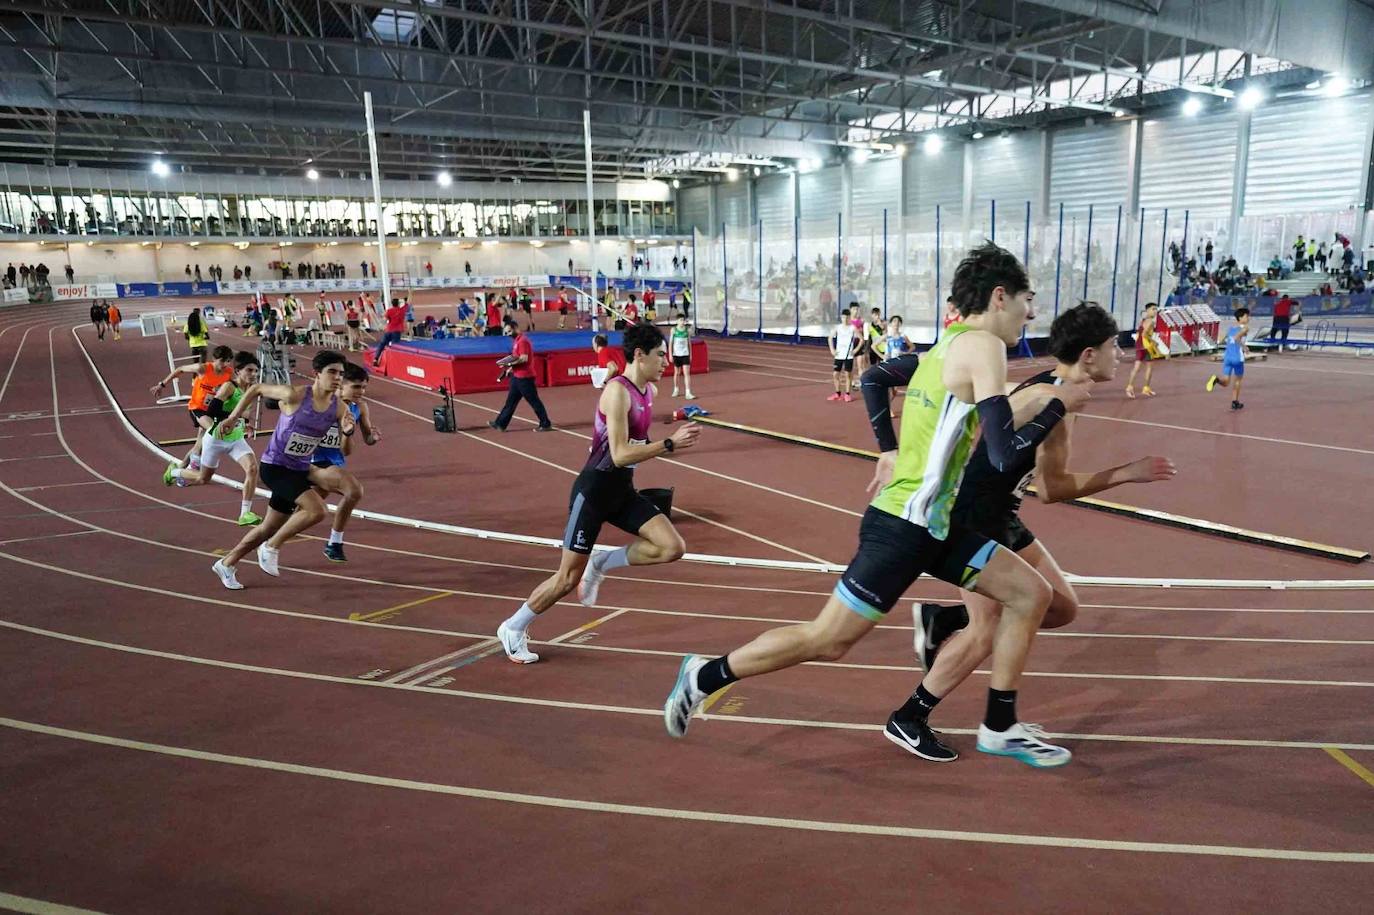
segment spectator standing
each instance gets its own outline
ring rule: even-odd
[[[529,403],[539,421],[535,431],[551,431],[553,427],[538,393],[533,368],[533,348],[527,334],[521,333],[515,321],[511,320],[503,325],[505,334],[514,338],[509,365],[509,385],[507,401],[496,418],[490,421],[487,425],[505,432],[521,399]]]
[[[64,268],[67,283],[71,285],[74,281],[74,270],[71,264],[69,262]]]

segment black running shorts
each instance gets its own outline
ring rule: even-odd
[[[309,472],[295,470],[270,463],[262,462],[259,467],[261,481],[271,492],[269,507],[285,514],[291,514],[296,508],[299,497],[312,488],[309,478]]]
[[[644,525],[662,512],[647,498],[634,489],[633,472],[623,468],[610,471],[586,469],[579,474],[571,490],[569,517],[563,539],[563,549],[590,555],[604,523],[608,523],[630,534],[637,534]]]
[[[952,525],[945,540],[938,540],[926,529],[870,505],[861,522],[859,549],[837,584],[834,592],[846,606],[870,620],[879,621],[923,572],[961,588],[972,589],[980,573],[999,547],[993,540],[967,529]]]

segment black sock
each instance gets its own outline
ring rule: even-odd
[[[704,694],[709,695],[739,680],[730,669],[726,655],[705,663],[697,672],[697,686]]]
[[[986,714],[984,723],[990,729],[997,732],[1003,732],[1017,723],[1016,706],[1016,698],[1017,694],[1016,690],[1006,691],[989,688]]]
[[[905,720],[915,720],[924,721],[928,719],[929,715],[941,700],[928,691],[923,684],[918,686],[901,708],[894,713],[896,717]]]

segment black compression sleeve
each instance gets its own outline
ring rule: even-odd
[[[906,354],[896,359],[879,363],[864,372],[860,379],[860,386],[867,410],[871,426],[881,451],[893,451],[899,446],[894,433],[890,409],[889,390],[909,383],[916,370],[919,360],[917,354]]]
[[[217,422],[223,420],[228,414],[221,399],[217,397],[210,397],[206,403],[206,413]]]
[[[1062,400],[1055,398],[1034,418],[1018,429],[1013,430],[1014,417],[1007,395],[996,395],[978,402],[977,409],[980,417],[982,436],[986,444],[989,461],[997,471],[1002,472],[1020,453],[1038,446],[1066,413]]]

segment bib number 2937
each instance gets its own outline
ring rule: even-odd
[[[293,434],[288,441],[284,450],[286,454],[297,457],[308,457],[314,453],[320,442],[319,438],[297,434]]]

